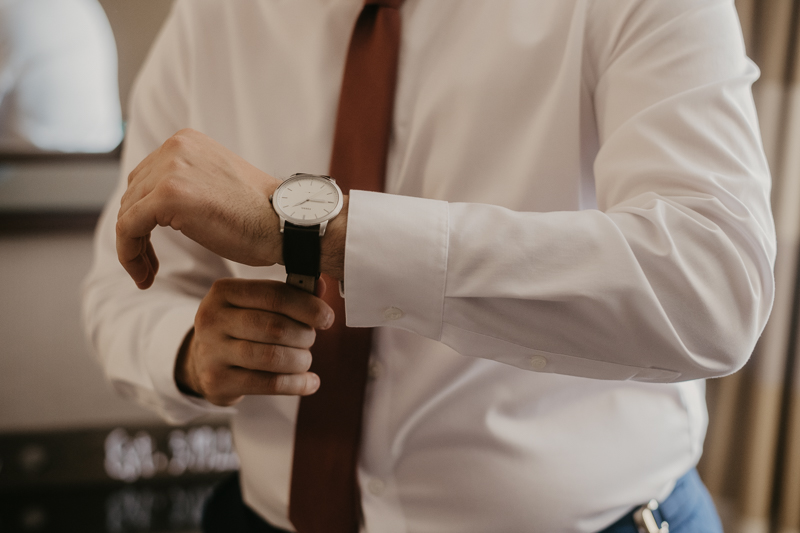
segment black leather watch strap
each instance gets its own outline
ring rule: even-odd
[[[287,274],[298,274],[304,276],[313,276],[316,280],[320,275],[320,226],[299,226],[286,222],[284,226],[283,243],[283,256]]]

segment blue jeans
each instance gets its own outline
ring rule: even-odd
[[[696,470],[692,469],[688,473],[678,480],[672,494],[659,504],[659,510],[654,513],[659,523],[664,519],[669,523],[669,533],[722,533],[722,526],[714,504],[706,488],[700,479]],[[633,511],[599,533],[638,533],[634,523]]]

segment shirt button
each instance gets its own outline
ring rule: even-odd
[[[368,368],[368,377],[373,380],[377,380],[381,377],[383,370],[383,366],[380,362],[376,361],[371,361]]]
[[[529,360],[529,365],[531,369],[536,370],[540,370],[544,369],[547,364],[546,358],[542,356],[537,355],[533,356]]]
[[[398,320],[404,316],[404,312],[400,309],[396,307],[388,307],[384,312],[384,317],[388,320]]]
[[[385,484],[382,480],[378,479],[371,479],[368,483],[368,489],[370,493],[376,496],[380,496],[384,493],[385,489]]]

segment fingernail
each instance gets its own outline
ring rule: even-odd
[[[331,327],[333,324],[335,320],[335,316],[333,312],[329,310],[326,314],[325,320],[325,324],[322,329],[327,329]]]
[[[320,378],[316,374],[312,374],[311,379],[311,393],[315,392],[319,389],[320,385]]]

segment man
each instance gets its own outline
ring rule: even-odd
[[[585,532],[633,530],[632,511],[652,499],[678,511],[668,518],[671,531],[719,531],[718,521],[692,470],[702,451],[706,420],[702,379],[733,372],[746,361],[767,318],[773,293],[774,236],[769,207],[769,179],[749,88],[758,72],[746,58],[732,1],[408,1],[402,7],[403,33],[384,194],[352,190],[321,240],[321,270],[343,284],[347,316],[335,316],[320,299],[283,283],[281,222],[269,200],[281,180],[296,172],[327,173],[345,56],[362,2],[225,3],[209,1],[178,2],[137,82],[123,166],[126,177],[98,227],[97,257],[86,291],[87,324],[110,377],[119,389],[178,423],[235,403],[234,424],[244,502],[272,528],[295,530],[288,516],[297,398],[327,387],[309,368],[315,335],[337,321],[374,330],[358,466],[364,531],[508,531]]]

